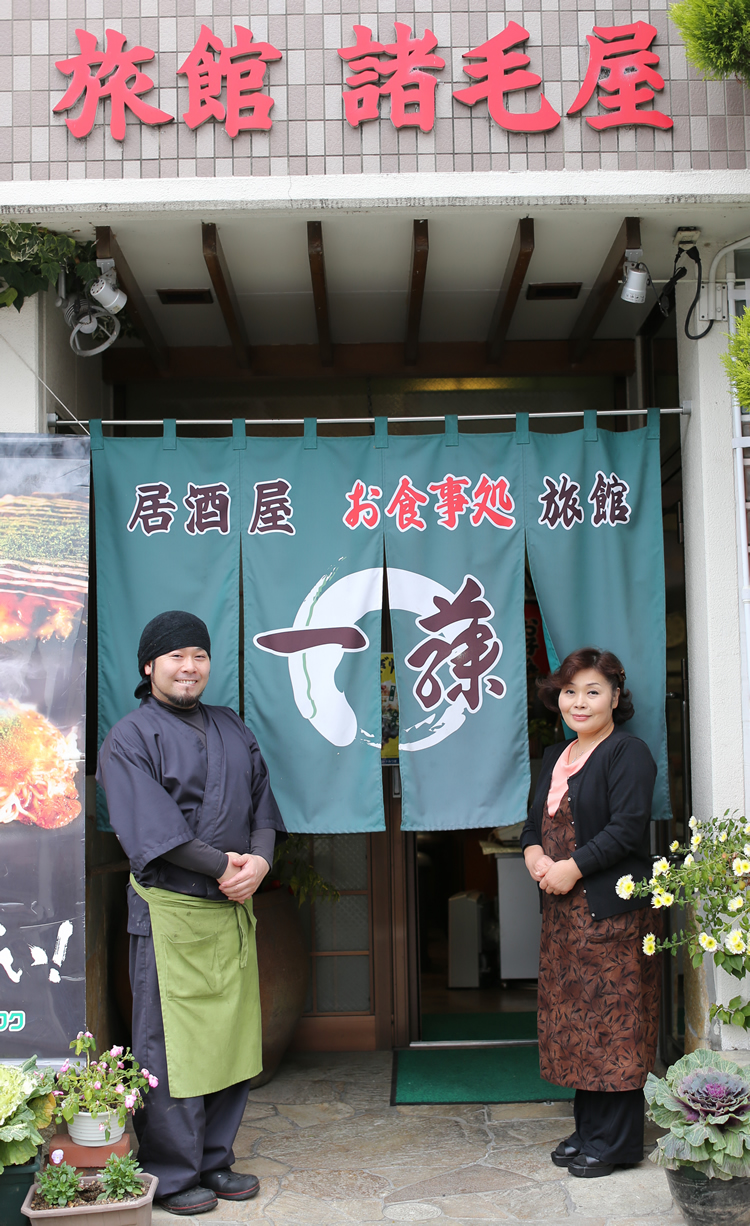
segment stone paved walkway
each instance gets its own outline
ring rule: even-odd
[[[261,1192],[253,1201],[220,1206],[209,1215],[180,1219],[156,1209],[153,1226],[166,1226],[179,1220],[199,1226],[227,1226],[231,1223],[265,1223],[269,1226],[347,1226],[352,1223],[441,1222],[446,1226],[479,1226],[515,1222],[543,1226],[678,1226],[684,1219],[672,1205],[664,1172],[648,1161],[604,1179],[580,1181],[552,1165],[549,1150],[571,1130],[572,1103],[390,1107],[391,1054],[379,1053],[290,1056],[270,1084],[252,1093],[236,1143],[236,1170],[253,1172],[261,1178]]]

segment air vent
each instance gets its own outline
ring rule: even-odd
[[[552,301],[575,300],[579,295],[582,285],[579,281],[579,283],[533,283],[528,285],[526,297],[529,300],[543,300]]]
[[[186,305],[210,305],[214,302],[210,289],[157,289],[157,294],[162,304],[171,306]]]

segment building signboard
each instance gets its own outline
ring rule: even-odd
[[[397,128],[417,127],[423,132],[431,131],[435,123],[436,71],[444,70],[447,62],[434,52],[439,40],[429,28],[419,39],[404,22],[395,22],[396,41],[389,44],[374,40],[370,26],[354,25],[355,44],[336,51],[349,69],[342,98],[345,119],[354,129],[364,122],[381,119],[381,99],[390,97],[390,121]],[[234,140],[241,132],[271,129],[274,98],[265,89],[266,63],[283,58],[281,50],[267,42],[256,41],[250,28],[235,25],[236,45],[228,46],[207,26],[202,24],[198,41],[176,72],[188,82],[189,104],[181,119],[193,130],[210,119],[223,122],[228,136]],[[176,118],[144,98],[156,85],[139,65],[155,60],[155,51],[145,46],[126,47],[126,35],[107,28],[102,51],[94,34],[78,29],[79,54],[56,62],[57,70],[72,77],[66,92],[53,108],[55,114],[71,111],[83,102],[77,114],[64,120],[71,134],[80,140],[91,133],[105,99],[110,101],[109,133],[117,141],[125,140],[127,109],[143,124],[156,126],[172,122]],[[673,127],[673,119],[658,110],[645,108],[664,87],[664,79],[656,70],[660,56],[651,49],[658,30],[644,20],[618,26],[595,26],[588,36],[589,60],[585,77],[567,115],[578,115],[595,94],[606,113],[585,118],[596,131],[625,126]],[[561,115],[541,92],[537,109],[510,112],[507,95],[537,89],[543,78],[527,68],[531,57],[517,49],[529,41],[529,31],[513,21],[485,43],[463,53],[464,72],[476,83],[453,91],[453,97],[468,108],[486,100],[491,118],[508,132],[535,133],[551,131],[561,122]]]

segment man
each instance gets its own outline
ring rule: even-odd
[[[209,1212],[219,1200],[245,1200],[258,1193],[258,1178],[233,1172],[233,1144],[246,1104],[249,1080],[261,1070],[260,1011],[251,898],[272,864],[276,832],[285,832],[256,739],[232,710],[199,702],[210,675],[210,637],[205,623],[189,613],[171,610],[153,619],[143,630],[138,651],[140,707],[113,726],[101,748],[97,778],[105,789],[111,822],[132,866],[128,892],[134,1055],[157,1082],[134,1117],[141,1165],[159,1179],[158,1195],[161,1207],[181,1216]]]

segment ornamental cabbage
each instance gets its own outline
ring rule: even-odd
[[[662,1080],[649,1073],[643,1092],[649,1104],[648,1118],[670,1131],[659,1139],[657,1147],[650,1155],[651,1161],[672,1170],[690,1166],[712,1179],[728,1180],[735,1176],[750,1176],[750,1084],[741,1067],[708,1050],[697,1050],[676,1062]]]
[[[53,1093],[54,1077],[51,1069],[37,1070],[35,1055],[21,1067],[0,1065],[0,1175],[6,1165],[22,1165],[32,1161],[43,1139],[38,1130],[45,1127],[51,1122],[55,1101]]]

